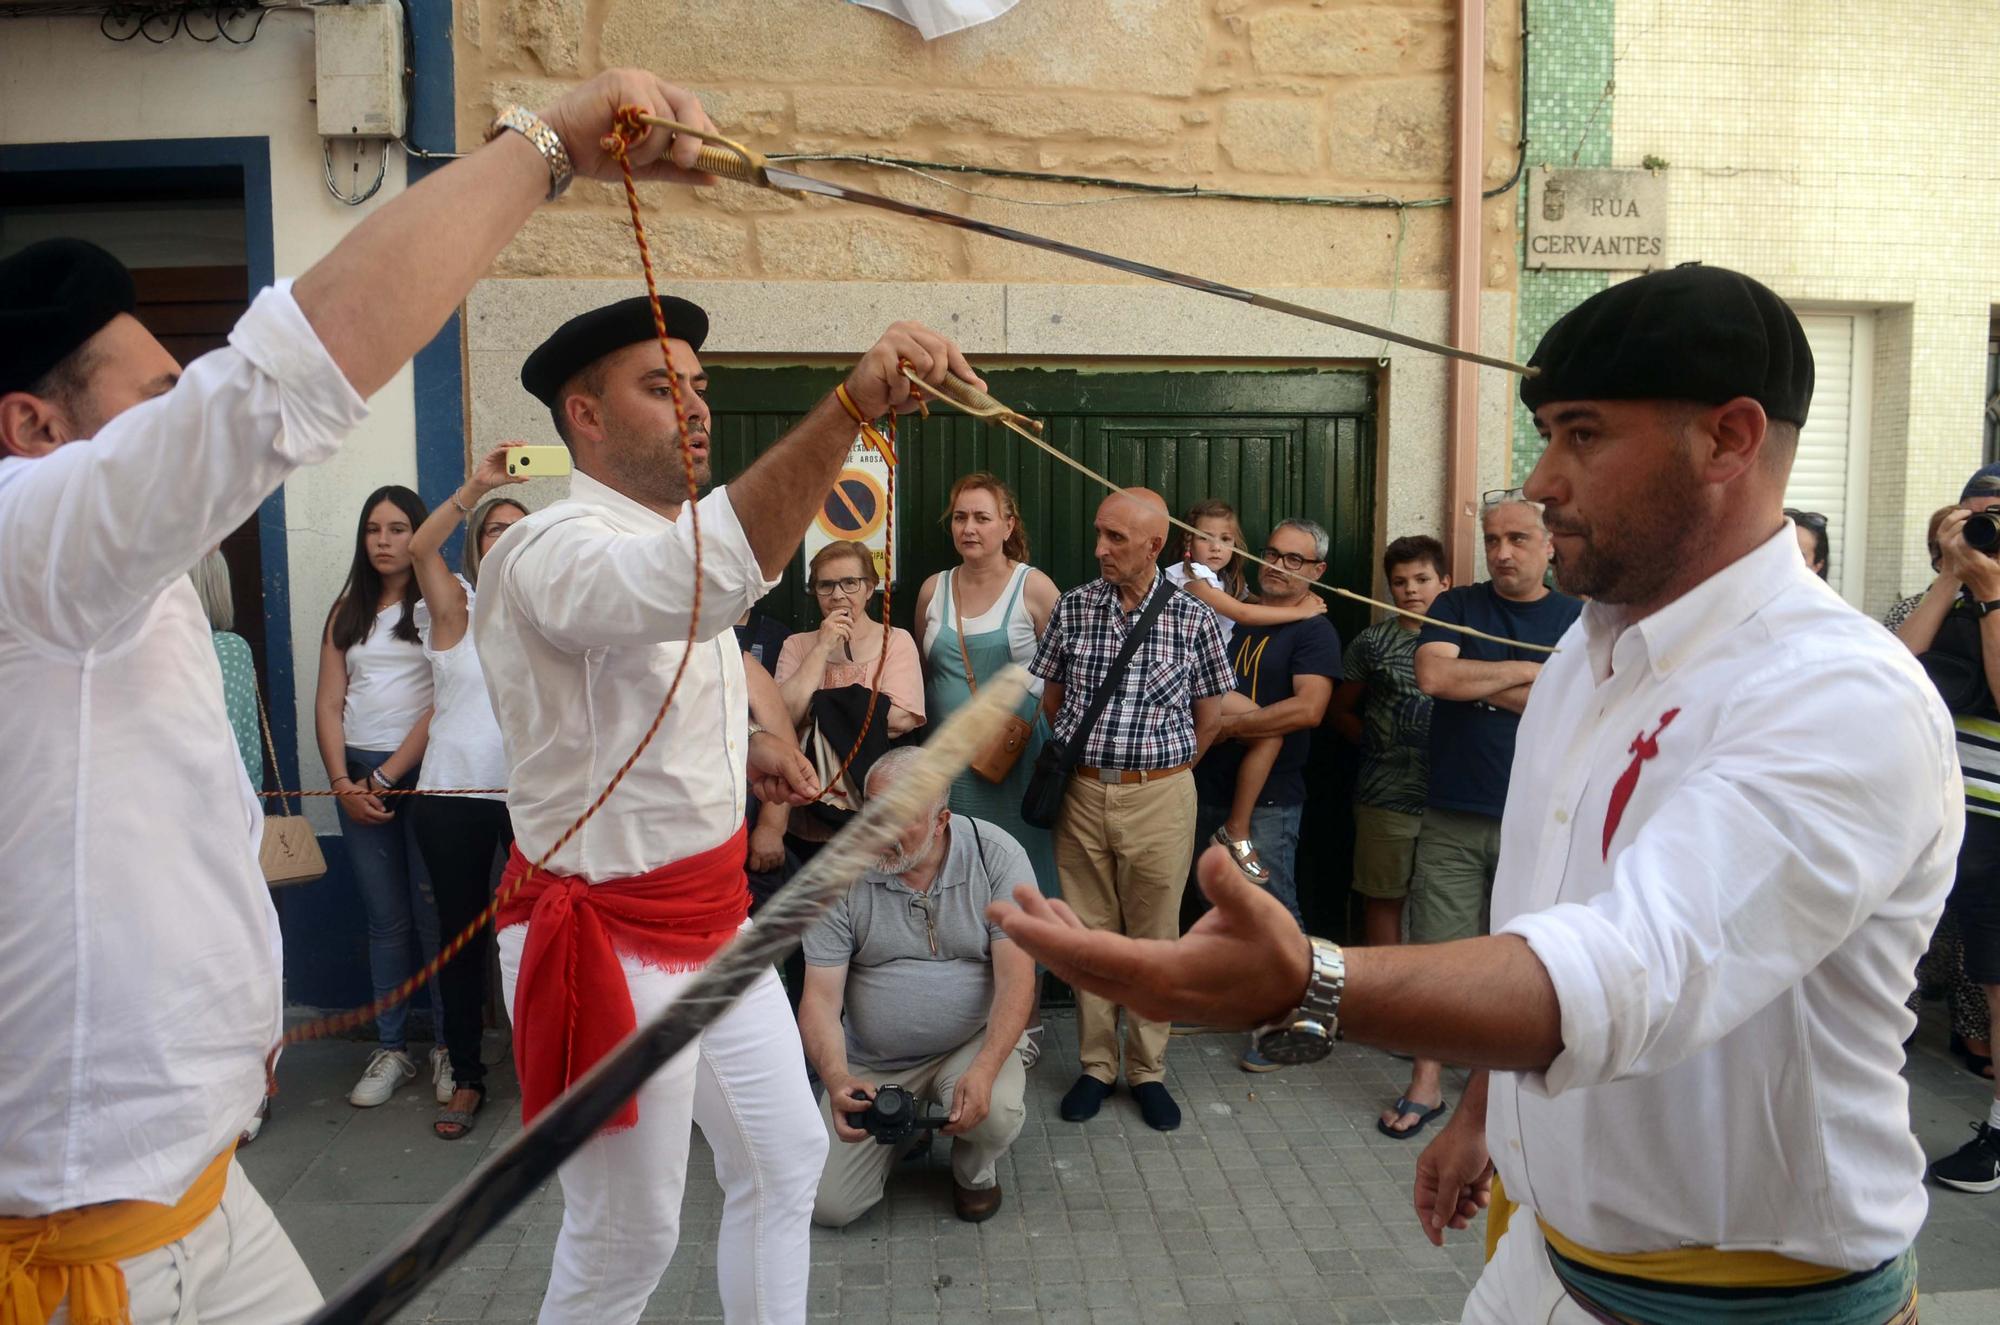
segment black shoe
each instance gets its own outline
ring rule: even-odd
[[[1104,1100],[1112,1093],[1112,1086],[1100,1081],[1086,1073],[1081,1075],[1062,1099],[1059,1108],[1060,1118],[1072,1122],[1087,1121],[1098,1113]]]
[[[2000,1188],[2000,1130],[1981,1121],[1972,1124],[1976,1137],[1951,1155],[1937,1161],[1930,1166],[1929,1176],[1939,1184],[1970,1193],[1988,1193]]]
[[[1181,1109],[1161,1082],[1150,1082],[1131,1087],[1132,1094],[1146,1124],[1155,1130],[1166,1132],[1178,1129],[1182,1121]]]

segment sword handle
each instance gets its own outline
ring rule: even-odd
[[[642,114],[635,117],[642,123],[667,130],[671,133],[697,136],[704,140],[694,168],[720,177],[755,186],[770,187],[764,172],[766,164],[764,157],[753,149],[713,131],[706,131],[663,117]]]
[[[1024,426],[1038,435],[1044,431],[1040,421],[1027,418],[970,383],[949,375],[939,385],[924,381],[906,370],[906,374],[921,391],[941,396],[971,415],[997,421],[1003,420]]]

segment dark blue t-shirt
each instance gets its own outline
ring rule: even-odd
[[[1337,685],[1342,671],[1339,635],[1325,617],[1317,617],[1273,627],[1236,626],[1227,648],[1238,691],[1264,707],[1294,696],[1294,676],[1319,674]],[[1280,752],[1257,804],[1285,806],[1302,804],[1306,797],[1303,769],[1310,751],[1311,729],[1286,733]],[[1199,798],[1203,803],[1229,805],[1245,747],[1231,740],[1213,747],[1196,768]]]
[[[1435,700],[1431,714],[1429,806],[1499,817],[1504,809],[1520,716],[1485,702]],[[1554,646],[1580,614],[1582,601],[1554,591],[1529,604],[1501,597],[1489,581],[1449,590],[1434,600],[1428,621],[1459,624],[1515,640]],[[1545,661],[1547,655],[1463,635],[1428,623],[1419,632],[1418,650],[1433,642],[1457,645],[1460,658],[1476,661]]]

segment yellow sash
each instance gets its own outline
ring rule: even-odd
[[[235,1145],[231,1145],[198,1176],[179,1202],[171,1206],[141,1201],[110,1202],[32,1218],[0,1218],[0,1325],[45,1325],[67,1296],[72,1325],[122,1325],[130,1320],[129,1292],[119,1263],[186,1237],[216,1210],[223,1196]]]
[[[1546,1242],[1564,1258],[1603,1273],[1617,1274],[1654,1283],[1721,1288],[1795,1288],[1822,1284],[1845,1277],[1850,1271],[1811,1264],[1772,1252],[1694,1247],[1635,1253],[1605,1253],[1574,1243],[1537,1215],[1537,1223]],[[1496,1174],[1487,1218],[1486,1255],[1490,1261],[1514,1211],[1519,1207],[1508,1199]]]

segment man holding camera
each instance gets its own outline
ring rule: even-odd
[[[1026,854],[1014,839],[990,823],[952,814],[942,795],[930,811],[911,820],[893,849],[805,935],[806,981],[797,1015],[805,1051],[826,1087],[821,1113],[835,1139],[818,1187],[812,1219],[823,1226],[843,1228],[880,1202],[891,1164],[929,1136],[870,1106],[890,1086],[906,1091],[919,1114],[931,1102],[948,1109],[942,1132],[953,1137],[954,1210],[963,1221],[980,1222],[998,1212],[1002,1198],[995,1167],[1024,1124],[1025,1067],[1016,1051],[1035,1003],[1034,962],[985,917],[986,907],[1036,879]],[[885,754],[869,771],[865,791],[878,795],[920,755],[914,748]]]
[[[1961,492],[1960,508],[1945,516],[1938,526],[1939,575],[1898,632],[1929,674],[1952,713],[1965,792],[1965,833],[1947,906],[1960,925],[1966,977],[1981,988],[1990,1012],[2000,1015],[2000,705],[1995,704],[2000,692],[2000,464],[1976,472]],[[1986,1118],[1972,1123],[1973,1138],[1958,1150],[1930,1165],[1929,1176],[1940,1184],[1976,1194],[2000,1190],[2000,1082]]]

